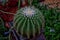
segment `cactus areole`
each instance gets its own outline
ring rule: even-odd
[[[44,27],[44,17],[41,11],[36,8],[33,6],[27,6],[23,8],[21,8],[21,9],[17,11],[16,15],[14,17],[14,28],[17,32],[18,34],[24,36],[22,37],[27,37],[29,40],[32,36],[32,38],[35,37],[40,34],[40,28],[43,27]]]

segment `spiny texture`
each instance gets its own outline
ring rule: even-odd
[[[34,37],[35,37],[35,36],[40,34],[40,26],[41,28],[44,24],[44,17],[40,11],[36,8],[32,6],[33,7],[29,6],[27,7],[21,8],[21,9],[17,11],[16,15],[14,17],[14,27],[17,31],[17,32],[23,36],[27,37],[28,38],[32,37],[30,36]]]

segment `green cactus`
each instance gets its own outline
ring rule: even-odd
[[[21,9],[17,11],[16,15],[14,17],[14,27],[17,31],[17,32],[23,36],[26,35],[28,39],[29,37],[30,39],[31,34],[34,38],[36,35],[35,36],[36,32],[39,36],[40,32],[40,28],[43,27],[44,27],[44,21],[45,23],[44,17],[42,12],[39,12],[41,11],[36,8],[32,6],[33,7],[29,6],[27,7],[21,8]]]

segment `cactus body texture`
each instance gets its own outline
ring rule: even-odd
[[[28,39],[32,37],[34,37],[40,34],[40,29],[44,24],[44,17],[40,11],[41,10],[39,10],[36,8],[32,6],[28,6],[28,7],[21,8],[21,9],[17,11],[16,15],[14,17],[14,28],[17,32],[18,34],[24,36],[22,37],[27,37]]]

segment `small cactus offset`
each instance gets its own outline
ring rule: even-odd
[[[22,37],[27,37],[29,40],[31,36],[34,37],[35,37],[40,34],[40,28],[43,27],[44,27],[44,17],[42,13],[43,12],[39,12],[41,11],[36,8],[32,6],[27,6],[29,7],[25,6],[27,7],[21,8],[21,9],[17,11],[16,15],[14,17],[14,28],[17,32],[18,34],[24,36]]]

